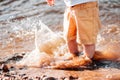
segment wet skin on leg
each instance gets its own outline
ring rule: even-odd
[[[95,44],[91,44],[89,45],[83,45],[83,50],[84,56],[89,57],[87,58],[92,59],[95,53]]]

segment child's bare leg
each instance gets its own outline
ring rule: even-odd
[[[67,41],[68,53],[64,54],[64,56],[62,56],[62,59],[64,59],[68,60],[73,59],[73,58],[78,56],[79,55],[78,46],[78,45],[75,39],[73,40],[71,40]]]
[[[78,56],[79,54],[78,47],[78,45],[75,38],[74,40],[72,40],[68,41],[67,46],[68,44],[68,51],[74,56]]]
[[[90,44],[92,45],[83,45],[83,50],[84,56],[85,56],[90,59],[93,58],[95,51],[95,44]]]

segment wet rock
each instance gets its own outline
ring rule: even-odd
[[[12,75],[17,75],[17,72],[13,71],[8,72]]]
[[[28,76],[24,76],[23,79],[26,79],[24,80],[28,79]]]
[[[12,76],[8,73],[4,74],[5,77],[10,77]]]
[[[43,80],[58,80],[56,78],[52,77],[44,77]]]
[[[47,75],[43,75],[39,78],[44,79],[42,78],[47,77]]]
[[[36,77],[37,80],[41,80],[41,78],[37,76]]]
[[[16,77],[15,76],[11,76],[11,80],[15,80]]]
[[[29,78],[25,75],[27,74],[19,74],[19,77],[23,79],[26,78],[24,79]]]
[[[26,76],[26,74],[19,74],[20,77],[22,77]]]
[[[65,78],[64,80],[71,80],[69,78]]]
[[[17,55],[15,56],[14,56],[8,60],[18,61],[24,57],[21,55]]]
[[[31,78],[30,78],[27,80],[35,80]]]
[[[1,68],[3,72],[9,72],[9,69],[7,65],[6,64],[2,64]]]
[[[10,71],[12,71],[16,69],[14,66],[11,66],[10,69]]]
[[[22,66],[24,67],[20,67],[19,70],[26,70],[27,68],[27,66]]]
[[[66,77],[61,77],[60,80],[64,80],[65,78]]]
[[[23,56],[27,53],[23,53],[21,55]]]
[[[78,77],[76,77],[70,76],[69,79],[71,80],[78,79]]]
[[[20,67],[19,70],[23,70],[24,68],[25,67]]]

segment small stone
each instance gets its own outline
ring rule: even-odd
[[[40,80],[41,78],[37,76],[36,75],[36,79]]]
[[[60,80],[64,80],[65,78],[66,77],[61,77]]]
[[[16,75],[17,73],[18,72],[12,71],[8,72],[12,75]]]
[[[25,68],[22,67],[20,68],[19,69],[19,70],[23,70]]]
[[[13,69],[14,68],[15,70],[15,67],[13,66],[9,67]]]
[[[52,77],[47,77],[43,78],[43,80],[58,80],[56,78]]]
[[[27,69],[27,66],[22,66],[24,67],[20,67],[19,70],[22,70]]]
[[[31,78],[29,79],[27,80],[34,80]]]
[[[76,77],[70,76],[69,79],[71,80],[78,79],[78,77]]]
[[[8,74],[4,74],[5,77],[10,77],[11,75],[7,73]]]
[[[24,76],[26,77],[23,77],[23,79],[28,79],[28,76]]]
[[[45,75],[43,75],[40,77],[42,79],[47,76]]]
[[[71,80],[69,78],[65,78],[64,80]]]
[[[26,55],[24,54],[26,53],[22,53],[22,56]]]
[[[20,77],[22,77],[26,75],[27,74],[19,74]]]
[[[15,80],[15,76],[11,76],[11,80]]]
[[[2,64],[1,68],[3,72],[9,72],[9,69],[7,65],[6,64]]]

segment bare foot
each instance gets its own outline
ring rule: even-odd
[[[77,57],[79,57],[79,53],[78,55],[69,53],[67,53],[65,54],[58,59],[67,60],[71,60]]]
[[[92,60],[88,57],[84,55],[82,55],[79,57],[84,63],[84,64],[88,65],[92,63]]]

